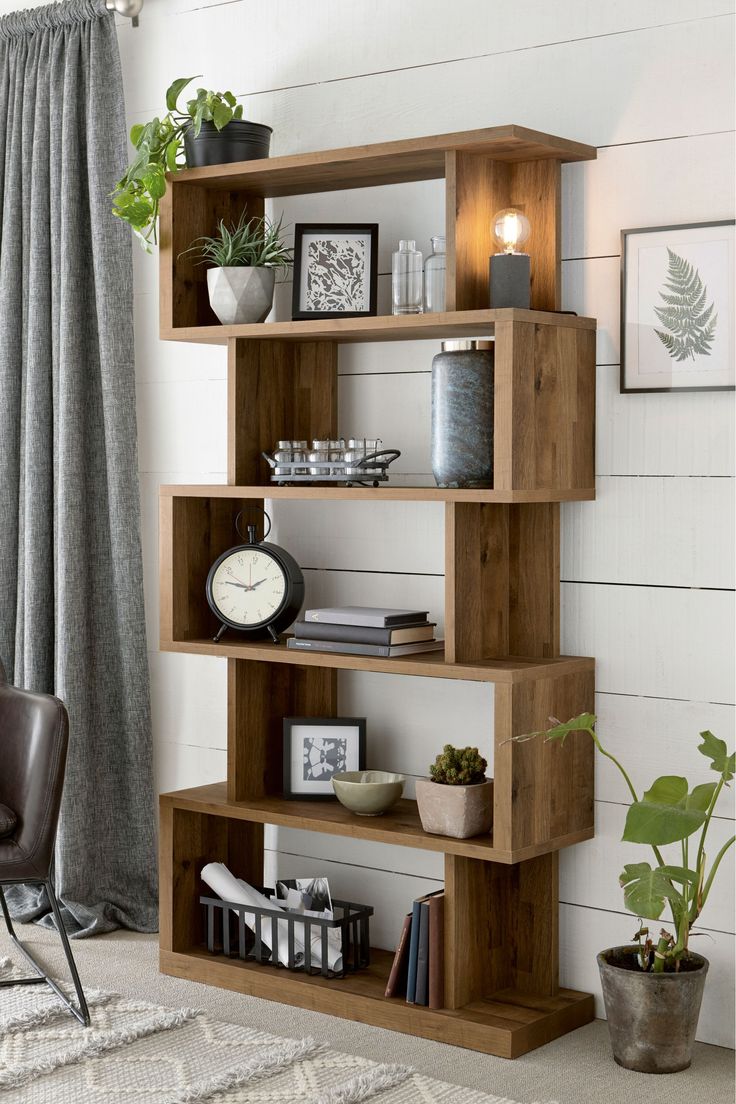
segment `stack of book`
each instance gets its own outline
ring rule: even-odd
[[[303,618],[294,625],[294,636],[288,639],[287,647],[305,651],[339,652],[365,656],[396,657],[417,653],[443,650],[443,641],[437,641],[434,635],[435,623],[428,620],[428,611],[384,608],[344,607],[308,609]]]
[[[406,916],[385,991],[385,997],[405,997],[407,1003],[437,1008],[444,1008],[444,889],[414,900],[412,911]]]

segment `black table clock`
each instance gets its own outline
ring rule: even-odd
[[[278,634],[291,624],[299,614],[304,600],[304,580],[298,564],[286,550],[265,540],[271,528],[271,518],[263,511],[269,525],[262,540],[257,539],[255,525],[247,525],[247,539],[243,537],[240,527],[241,512],[236,519],[236,530],[244,543],[228,549],[211,565],[206,582],[206,597],[210,607],[222,624],[213,640],[218,641],[228,626],[256,639],[270,636],[274,644],[279,642]]]

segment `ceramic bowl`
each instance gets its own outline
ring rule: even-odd
[[[339,773],[333,776],[332,783],[336,795],[341,804],[353,813],[366,816],[376,816],[388,811],[402,795],[406,776],[389,772],[368,770]]]

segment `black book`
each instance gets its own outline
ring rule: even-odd
[[[436,623],[422,622],[410,626],[381,628],[356,625],[342,625],[320,622],[297,621],[294,626],[294,634],[297,639],[328,640],[332,641],[392,646],[423,641],[432,640]]]
[[[418,941],[417,964],[415,998],[414,1003],[423,1006],[427,1006],[429,1002],[428,994],[429,990],[429,903],[425,900],[420,903],[419,937]]]

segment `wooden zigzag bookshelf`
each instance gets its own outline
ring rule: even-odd
[[[594,659],[559,656],[559,502],[594,498],[595,320],[554,313],[560,306],[560,163],[595,158],[594,148],[519,127],[509,126],[180,172],[170,179],[161,219],[161,335],[164,339],[228,344],[228,485],[161,487],[161,650],[226,657],[228,665],[228,781],[161,796],[161,970],[166,973],[507,1057],[516,1057],[594,1018],[593,996],[558,987],[558,850],[593,836],[593,748],[580,734],[561,747],[509,742],[511,736],[543,727],[550,715],[563,717],[594,708]],[[205,600],[205,579],[212,561],[232,543],[237,511],[265,499],[292,499],[445,502],[445,652],[388,660],[333,654],[306,654],[230,636],[213,644],[216,623]],[[383,997],[392,954],[377,950],[368,969],[338,981],[207,954],[204,944],[200,873],[203,863],[220,860],[249,882],[261,882],[265,823],[444,852],[446,1009],[430,1010]],[[220,217],[261,212],[264,198],[445,177],[448,312],[436,315],[219,326],[209,308],[204,275],[182,251]],[[336,804],[299,803],[281,798],[281,723],[284,715],[335,716],[340,668],[494,683],[494,822],[492,835],[462,841],[424,834],[411,800],[374,821],[354,817]],[[435,487],[271,487],[261,452],[279,438],[337,437],[337,355],[340,342],[434,339],[464,335],[495,336],[494,487],[489,490],[448,490]],[[532,310],[487,310],[487,262],[491,214],[513,204],[531,219]]]

